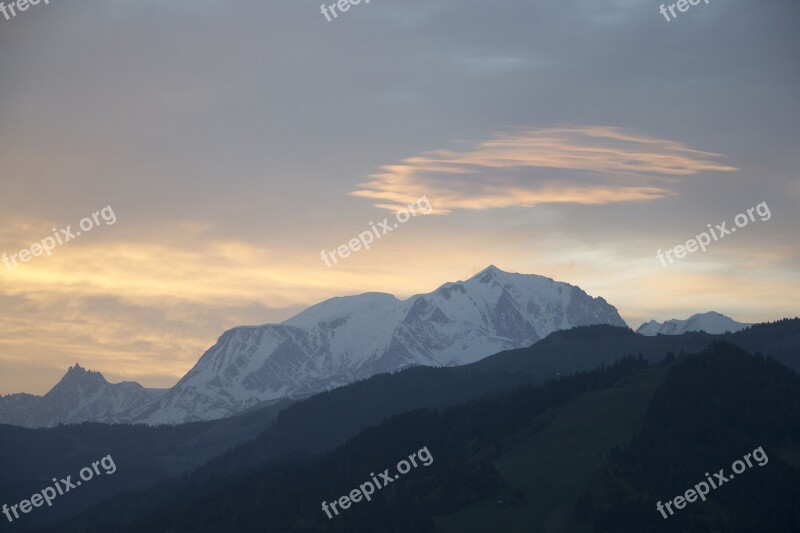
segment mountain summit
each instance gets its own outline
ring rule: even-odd
[[[49,392],[42,396],[26,394],[16,394],[0,397],[0,422],[27,427],[52,427],[61,424],[80,423],[86,421],[111,422],[119,420],[120,415],[148,403],[166,391],[162,389],[147,389],[134,382],[110,383],[98,372],[86,370],[76,363]]]
[[[280,324],[237,327],[225,332],[174,387],[168,390],[146,389],[135,382],[109,384],[100,373],[87,370],[76,363],[46,395],[14,394],[0,398],[0,422],[29,427],[44,427],[88,421],[114,422],[179,423],[227,417],[263,403],[320,392],[380,373],[394,372],[413,365],[453,366],[471,363],[501,351],[530,346],[554,331],[595,324],[626,325],[615,308],[601,298],[593,298],[577,287],[540,276],[505,272],[492,265],[465,281],[447,283],[432,292],[401,300],[392,295],[374,292],[334,298],[316,304]]]
[[[727,332],[737,332],[752,324],[738,322],[729,317],[713,311],[705,313],[699,313],[692,316],[685,320],[673,319],[662,323],[652,320],[641,325],[635,332],[643,335],[650,336],[661,334],[666,335],[676,335],[692,331],[703,331],[710,334],[723,334]]]
[[[396,371],[413,365],[450,366],[471,363],[503,350],[529,346],[554,331],[579,326],[597,324],[626,325],[615,308],[601,298],[593,298],[577,287],[540,276],[509,273],[491,265],[468,280],[446,283],[431,293],[418,295],[402,300],[386,293],[367,293],[355,296],[333,298],[313,306],[280,324],[240,327],[226,331],[186,375],[162,397],[130,413],[132,420],[153,423],[180,423],[229,416],[265,401],[313,393],[339,386],[380,373]]]

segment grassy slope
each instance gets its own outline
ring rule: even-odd
[[[463,533],[492,531],[515,532],[531,532],[546,531],[544,524],[558,525],[557,531],[582,531],[572,524],[568,524],[570,513],[566,512],[569,507],[604,466],[608,451],[613,447],[625,445],[633,436],[644,415],[652,394],[665,377],[668,369],[656,367],[647,370],[625,385],[609,390],[595,391],[582,395],[552,413],[543,429],[528,436],[520,435],[521,440],[513,449],[496,460],[495,465],[508,485],[508,489],[502,493],[455,513],[436,518],[437,529],[443,532]],[[497,504],[498,500],[509,501],[515,488],[524,490],[525,504]]]

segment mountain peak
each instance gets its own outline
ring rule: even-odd
[[[510,275],[515,275],[514,273],[508,272],[503,270],[492,264],[491,264],[473,277],[477,278],[481,281],[492,279],[502,279]]]
[[[489,284],[498,280],[498,278],[505,273],[493,265],[491,265],[477,274],[472,278],[483,284]]]
[[[490,265],[478,273],[473,277],[479,277],[485,275],[493,275],[495,276],[500,275],[511,274],[499,268],[492,264]]]
[[[75,365],[68,368],[67,374],[75,373],[80,374],[84,374],[88,372],[76,362]]]
[[[454,366],[468,364],[503,350],[527,347],[555,331],[580,326],[603,324],[627,327],[615,308],[600,298],[593,298],[578,287],[538,275],[506,272],[491,264],[465,281],[447,282],[431,293],[419,294],[401,300],[387,293],[370,293],[328,299],[279,324],[229,330],[174,387],[151,405],[130,414],[133,420],[149,423],[176,423],[229,416],[264,401],[318,392],[378,374],[394,372],[410,366]]]
[[[492,264],[490,265],[473,276],[468,281],[474,280],[483,284],[489,284],[494,281],[507,280],[509,276],[521,276],[520,274],[516,274],[505,271]]]
[[[110,422],[120,422],[125,420],[125,414],[133,408],[146,404],[157,399],[165,391],[156,389],[146,389],[136,382],[108,383],[100,372],[85,369],[77,363],[69,368],[57,384],[43,396],[34,396],[28,395],[22,400],[25,404],[19,405],[21,400],[13,399],[18,404],[8,407],[10,403],[0,404],[0,422],[34,428],[39,427],[53,427],[59,424],[69,424],[87,421]]]
[[[659,334],[674,335],[692,331],[703,331],[710,334],[722,334],[726,332],[736,332],[752,324],[746,323],[740,323],[725,315],[715,311],[711,311],[703,313],[697,313],[684,320],[678,319],[672,319],[662,323],[652,320],[641,325],[635,332],[643,335],[650,336]]]
[[[285,321],[281,325],[312,328],[321,322],[346,319],[357,313],[370,313],[374,309],[387,306],[391,307],[400,304],[400,300],[391,294],[379,292],[368,292],[357,295],[334,297],[314,305]]]
[[[77,386],[86,385],[95,387],[108,383],[99,371],[86,370],[77,363],[70,367],[62,378],[47,394],[51,394],[59,389],[70,388]]]

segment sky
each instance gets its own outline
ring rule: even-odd
[[[0,393],[46,393],[73,363],[102,372],[109,381],[133,380],[151,387],[171,387],[226,330],[237,325],[281,322],[308,306],[331,297],[377,290],[405,297],[431,291],[446,282],[467,279],[490,264],[507,271],[542,275],[573,284],[612,303],[630,326],[715,310],[747,323],[797,316],[800,299],[800,208],[800,60],[800,3],[790,0],[700,2],[668,23],[655,0],[503,0],[374,0],[354,6],[329,23],[315,1],[58,0],[0,19],[0,255],[31,251],[27,262],[0,264]],[[320,258],[424,195],[433,207],[329,268]],[[665,266],[656,256],[725,221],[730,230],[736,216],[762,204],[745,226]],[[74,236],[46,253],[32,246],[69,228]]]

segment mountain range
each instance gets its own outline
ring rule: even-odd
[[[121,413],[126,413],[138,406],[147,404],[165,393],[167,389],[148,389],[135,382],[110,383],[98,372],[86,370],[76,363],[50,391],[43,396],[38,396],[27,394],[16,394],[0,397],[0,423],[11,424],[26,427],[51,427],[61,424],[72,424],[86,421],[109,422],[118,421]]]
[[[279,324],[237,327],[225,332],[176,385],[166,391],[146,389],[133,383],[109,384],[97,373],[87,373],[77,365],[46,396],[13,395],[0,398],[0,422],[35,427],[90,420],[108,422],[181,423],[222,418],[280,399],[301,397],[337,387],[381,373],[394,372],[412,366],[455,366],[469,364],[500,351],[529,346],[555,331],[580,326],[603,324],[628,327],[613,306],[600,297],[593,298],[576,286],[541,276],[507,273],[491,265],[468,280],[447,283],[432,292],[402,300],[383,292],[328,299]],[[62,392],[81,375],[86,382],[68,393]]]
[[[370,293],[349,297],[333,298],[311,307],[281,324],[235,328],[224,333],[218,341],[178,383],[164,395],[148,405],[131,413],[132,419],[152,423],[171,423],[213,419],[231,415],[264,401],[309,394],[333,388],[381,373],[394,372],[410,366],[456,366],[471,363],[497,352],[531,345],[555,330],[594,324],[626,325],[615,308],[601,298],[593,298],[577,287],[540,276],[506,273],[491,265],[468,280],[445,284],[431,293],[400,300],[390,294]]]
[[[685,320],[673,319],[662,323],[652,320],[641,325],[635,332],[643,335],[650,336],[661,334],[666,335],[676,335],[692,331],[702,331],[713,334],[723,334],[727,332],[737,332],[751,325],[746,323],[741,323],[717,312],[712,311],[705,313],[699,313],[692,316]]]
[[[17,501],[46,482],[53,471],[72,473],[102,453],[112,453],[120,472],[70,497],[69,505],[25,519],[30,531],[140,531],[144,529],[184,531],[418,531],[404,520],[464,510],[462,515],[433,518],[443,531],[527,530],[525,524],[542,524],[548,514],[555,521],[599,473],[615,446],[626,445],[641,422],[651,397],[672,371],[673,363],[695,358],[700,362],[662,404],[672,421],[699,432],[722,425],[749,431],[756,439],[752,444],[725,436],[716,441],[697,435],[686,436],[687,452],[713,454],[684,473],[691,480],[696,469],[735,459],[732,450],[717,451],[722,442],[734,451],[781,445],[791,459],[795,445],[785,437],[799,427],[785,417],[797,415],[797,399],[779,376],[777,382],[736,363],[744,349],[756,366],[799,371],[800,319],[755,325],[740,332],[721,335],[693,332],[677,335],[641,336],[628,328],[598,325],[555,332],[530,347],[497,353],[472,364],[454,367],[415,367],[384,374],[315,395],[281,409],[272,423],[249,442],[242,443],[186,474],[176,475],[176,461],[199,463],[208,454],[207,435],[215,435],[219,451],[231,427],[251,433],[277,414],[273,408],[252,410],[244,427],[234,417],[212,422],[158,427],[91,424],[36,430],[0,425],[5,477],[0,482],[0,501]],[[319,501],[339,496],[372,469],[390,466],[409,449],[427,444],[443,471],[421,485],[418,478],[410,478],[409,493],[381,495],[375,506],[361,506],[341,520],[329,523],[319,509]],[[730,346],[717,352],[711,366],[692,356],[720,342]],[[500,454],[512,454],[495,465],[506,482],[497,487],[497,474],[485,461]],[[681,479],[654,492],[672,494],[689,482]],[[730,411],[692,419],[699,408]],[[174,476],[141,492],[143,482],[170,476]],[[599,387],[607,390],[583,399],[580,392]],[[634,366],[616,367],[619,358],[627,358]],[[82,514],[70,527],[63,518]],[[396,526],[388,529],[375,526],[383,520]],[[769,428],[746,429],[769,420]],[[679,465],[677,456],[658,462]],[[734,511],[747,503],[746,497],[731,507]],[[661,519],[649,506],[642,513]],[[736,422],[747,411],[747,424]],[[645,368],[638,378],[628,372]],[[611,526],[597,531],[624,531]],[[566,401],[567,413],[557,410]],[[497,489],[501,492],[477,501]]]
[[[555,331],[597,324],[628,327],[613,306],[600,297],[593,298],[578,287],[541,276],[509,273],[491,265],[468,280],[447,283],[432,292],[402,300],[383,292],[328,299],[281,323],[238,327],[225,332],[176,385],[169,389],[148,389],[134,382],[108,383],[99,372],[87,371],[77,364],[69,369],[60,382],[44,396],[16,394],[0,397],[0,422],[31,428],[85,422],[172,424],[219,419],[282,400],[298,399],[383,373],[395,372],[411,366],[449,367],[470,364],[496,353],[530,346]],[[675,335],[696,330],[716,334],[738,331],[747,326],[715,312],[696,314],[686,320],[650,321],[637,328],[640,335]]]
[[[120,473],[93,481],[46,513],[33,514],[11,528],[20,531],[340,531],[377,531],[388,518],[392,531],[449,531],[524,530],[531,524],[575,525],[592,521],[597,531],[638,531],[639,521],[660,532],[648,495],[673,494],[688,483],[683,478],[648,486],[658,473],[700,449],[704,456],[697,469],[763,444],[777,467],[770,494],[752,505],[745,496],[723,503],[730,525],[777,499],[774,494],[799,494],[800,472],[773,456],[772,447],[780,447],[788,461],[799,456],[797,426],[800,318],[747,326],[713,312],[632,332],[613,306],[570,285],[538,276],[512,274],[490,267],[466,281],[445,284],[436,291],[404,300],[377,293],[327,300],[282,323],[232,329],[171,389],[147,389],[135,383],[110,384],[99,374],[75,365],[44,397],[22,394],[0,397],[0,501],[17,502],[48,484],[53,475],[73,474],[98,457],[111,453]],[[334,498],[371,471],[425,444],[436,458],[433,469],[420,471],[338,521],[328,523],[317,502]],[[791,504],[774,504],[766,521],[779,531],[792,521]],[[706,429],[723,427],[735,432],[704,441]],[[681,530],[708,530],[685,523]],[[655,463],[659,468],[641,477]]]

